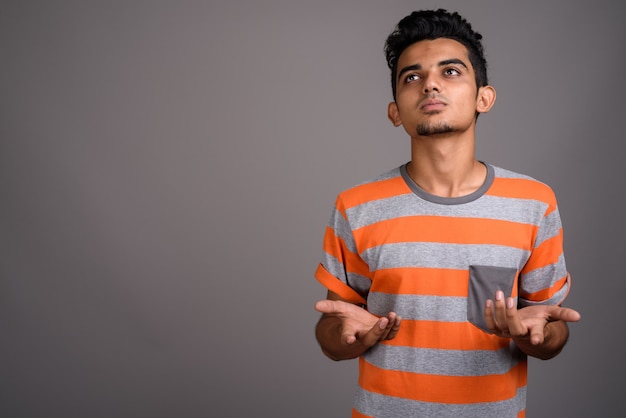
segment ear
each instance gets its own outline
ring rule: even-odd
[[[402,122],[399,116],[399,111],[396,102],[390,102],[388,106],[388,118],[392,123],[395,127],[401,126]]]
[[[477,101],[477,106],[476,111],[479,113],[485,113],[489,111],[493,106],[495,102],[496,98],[496,92],[494,87],[488,85],[480,88],[478,92]]]

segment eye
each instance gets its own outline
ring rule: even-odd
[[[461,73],[458,69],[454,68],[447,68],[444,72],[445,75],[452,76],[457,76],[461,74]]]
[[[420,79],[419,75],[414,73],[415,74],[410,74],[405,77],[405,82],[408,83],[416,81]]]

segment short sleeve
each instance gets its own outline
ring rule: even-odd
[[[543,305],[558,305],[564,301],[569,291],[571,284],[571,277],[567,270],[563,250],[563,234],[560,216],[555,200],[548,208],[539,226],[531,254],[520,275],[519,301],[520,306]]]
[[[315,273],[317,280],[328,289],[338,294],[345,299],[355,303],[365,304],[371,283],[369,268],[358,253],[352,232],[340,197],[339,197],[332,212],[331,218],[324,234],[322,260]]]

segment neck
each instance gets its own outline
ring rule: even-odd
[[[436,196],[447,197],[460,197],[470,194],[478,189],[484,183],[486,175],[486,167],[475,159],[474,135],[443,135],[441,136],[417,137],[412,138],[412,158],[407,170],[412,179],[425,191]]]

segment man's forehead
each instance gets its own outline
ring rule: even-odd
[[[436,62],[452,59],[459,59],[465,62],[468,67],[470,66],[468,50],[461,42],[448,38],[438,38],[431,40],[423,40],[412,44],[403,51],[398,60],[399,67],[403,62],[404,65],[413,64],[421,64],[421,61],[433,60]]]

